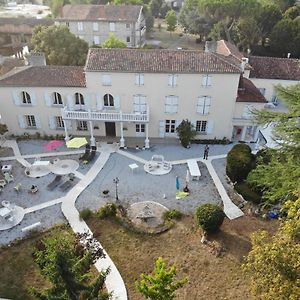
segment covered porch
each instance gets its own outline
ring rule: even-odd
[[[238,119],[234,119],[233,122],[232,141],[251,142],[257,142],[260,130],[260,127],[257,125],[249,122],[249,120],[242,119],[236,120]]]

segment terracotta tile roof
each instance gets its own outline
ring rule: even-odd
[[[276,79],[291,80],[300,80],[300,61],[296,59],[286,58],[265,57],[249,56],[249,61],[253,69],[251,70],[250,74],[250,78]]]
[[[134,22],[138,19],[142,6],[132,5],[65,5],[62,9],[60,16],[57,20],[76,20],[89,21],[87,20],[94,21],[98,20],[113,21],[129,21]]]
[[[239,73],[241,72],[240,68],[233,64],[224,57],[215,53],[207,53],[199,51],[185,50],[166,50],[120,49],[105,49],[93,48],[89,50],[87,62],[85,67],[86,71],[120,72],[136,72],[165,73],[169,72],[184,73]]]
[[[18,17],[16,18],[0,18],[0,26],[5,25],[10,25],[8,24],[17,25],[27,25],[31,27],[33,27],[37,25],[49,26],[54,24],[54,20],[52,19],[47,19],[49,18],[44,19],[28,18]]]
[[[0,65],[0,76],[2,76],[12,70],[13,68],[18,67],[24,66],[24,60],[17,59],[15,58],[10,58],[11,57],[4,59],[4,60]]]
[[[217,40],[217,45],[216,52],[225,56],[232,56],[240,61],[241,61],[244,56],[238,49],[235,45],[227,41],[223,40],[219,40],[218,42]]]
[[[238,89],[238,93],[237,97],[236,102],[248,102],[265,103],[267,102],[265,98],[256,87],[250,80],[241,76]]]
[[[72,66],[26,66],[28,67],[15,68],[0,78],[0,87],[15,86],[43,87],[86,87],[85,75],[84,71],[82,67]]]

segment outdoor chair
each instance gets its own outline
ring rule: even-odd
[[[61,182],[62,177],[61,175],[57,175],[53,181],[49,184],[47,185],[47,189],[51,191],[52,190],[56,188]]]
[[[34,185],[32,185],[29,191],[29,193],[30,193],[34,194],[38,192],[38,187]]]
[[[91,149],[89,144],[86,145],[85,153],[80,157],[79,156],[79,160],[83,160],[83,161],[87,159],[89,157]]]
[[[6,185],[7,184],[5,180],[0,180],[0,188],[2,188],[3,189]]]
[[[22,185],[23,184],[19,183],[14,187],[15,191],[19,193],[21,191]]]
[[[67,190],[74,185],[74,181],[72,180],[69,180],[65,181],[61,186],[60,184],[59,188],[61,191],[65,191]]]
[[[4,174],[5,180],[8,184],[9,183],[14,181],[14,179],[13,175],[9,174],[10,173],[6,173]]]

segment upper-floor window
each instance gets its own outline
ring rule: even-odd
[[[62,97],[60,93],[56,92],[54,92],[53,95],[53,104],[56,105],[61,105],[63,104],[62,99]]]
[[[36,124],[35,116],[33,115],[25,115],[26,126],[29,127],[35,127],[33,128],[37,127]]]
[[[146,98],[146,96],[144,95],[134,95],[133,98],[134,104],[133,102],[134,106],[134,112],[139,112],[143,113],[147,111]]]
[[[177,113],[178,109],[178,98],[177,96],[169,95],[171,96],[166,96],[165,99],[165,112],[168,113]]]
[[[77,121],[77,130],[87,131],[88,130],[88,126],[86,121],[82,121],[81,120]]]
[[[84,98],[82,94],[80,93],[75,93],[75,105],[84,105]]]
[[[139,74],[141,73],[135,75],[135,84],[139,86],[145,85],[144,84],[144,74]]]
[[[114,22],[110,22],[109,25],[109,31],[111,32],[115,32],[115,23]]]
[[[102,85],[106,86],[110,86],[111,84],[111,75],[107,74],[103,74],[102,77]]]
[[[22,91],[21,94],[22,100],[22,104],[32,104],[30,95],[28,95],[30,94],[24,91]]]
[[[83,27],[83,22],[77,22],[77,25],[78,31],[83,31],[84,30]]]
[[[196,121],[196,131],[201,134],[202,133],[206,133],[207,131],[207,121]]]
[[[100,44],[100,40],[99,36],[94,36],[93,39],[93,41],[95,45],[99,45]]]
[[[99,29],[99,24],[97,22],[93,22],[93,31],[98,31]]]
[[[206,74],[202,76],[202,86],[207,87],[211,86],[212,84],[212,75],[208,74]]]
[[[199,98],[198,96],[197,109],[197,113],[202,114],[208,114],[210,110],[211,102],[211,97],[209,96],[200,96]]]
[[[175,133],[176,131],[176,120],[166,120],[165,123],[165,133]]]
[[[130,29],[131,28],[131,24],[130,23],[126,23],[126,29]]]
[[[177,81],[178,75],[176,74],[171,74],[169,75],[168,76],[168,84],[170,87],[174,87],[177,86]]]
[[[104,107],[114,107],[114,97],[110,94],[105,94],[103,98],[104,102]]]

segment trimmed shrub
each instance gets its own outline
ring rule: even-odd
[[[255,161],[254,157],[251,152],[251,148],[248,145],[244,144],[237,144],[228,152],[227,157],[226,173],[229,178],[234,182],[241,182],[246,179],[249,173],[255,166]]]
[[[174,219],[176,220],[180,220],[181,219],[183,215],[180,211],[174,209],[172,210],[166,211],[163,216],[164,218],[164,220],[170,221]]]
[[[93,214],[93,213],[90,209],[86,208],[87,209],[83,209],[82,212],[81,210],[79,215],[80,219],[85,220],[89,219]]]
[[[210,233],[218,230],[222,224],[224,219],[225,215],[223,211],[218,205],[212,204],[205,204],[197,208],[196,214],[198,225],[205,231]]]
[[[260,194],[252,188],[245,182],[241,182],[243,183],[237,183],[234,187],[237,192],[241,195],[242,195],[245,200],[248,201],[252,202],[256,204],[257,204],[261,203],[262,197],[262,195]]]
[[[117,210],[117,206],[113,203],[109,203],[102,207],[98,210],[97,215],[100,218],[112,217],[116,216]]]

